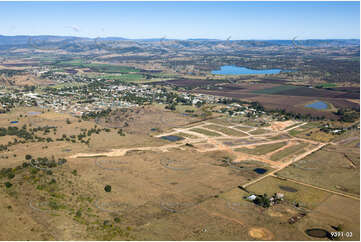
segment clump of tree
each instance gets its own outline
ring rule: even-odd
[[[8,188],[12,187],[13,184],[9,182],[5,182],[4,184],[6,188]]]
[[[176,104],[174,103],[172,103],[167,105],[166,104],[165,109],[168,109],[173,111],[176,110]]]
[[[340,109],[336,112],[333,113],[335,114],[339,117],[339,121],[346,122],[354,122],[360,118],[360,114],[359,109]]]
[[[85,113],[83,113],[81,118],[84,120],[87,120],[99,118],[108,116],[111,112],[112,110],[109,108],[104,110],[98,111],[92,111]]]
[[[121,136],[125,136],[125,134],[124,134],[122,129],[118,129],[117,133]]]
[[[205,120],[210,117],[212,116],[212,114],[211,107],[207,105],[203,105],[201,108],[201,113],[200,115],[203,120]]]
[[[267,195],[268,194],[263,194],[265,195],[258,195],[254,201],[254,203],[265,208],[271,207],[270,206],[270,200]]]
[[[106,185],[104,188],[105,192],[111,192],[111,188],[112,189],[110,185]]]

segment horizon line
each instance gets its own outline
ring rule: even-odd
[[[136,38],[129,38],[118,36],[106,36],[100,37],[102,36],[94,37],[81,36],[65,35],[54,35],[50,34],[32,35],[22,34],[16,35],[12,35],[0,34],[0,37],[54,37],[62,37],[77,38],[92,39],[113,38],[117,38],[125,40],[150,40],[154,39],[155,40],[159,39],[168,40],[205,40],[226,41],[245,41],[243,40],[252,41],[271,41],[280,40],[285,41],[289,40],[290,41],[311,40],[360,40],[360,38],[310,38],[300,39],[294,40],[293,38],[285,39],[280,38],[268,39],[258,39],[254,38],[246,39],[230,39],[224,38],[226,39],[209,38],[205,37],[191,38],[170,38],[158,37]]]

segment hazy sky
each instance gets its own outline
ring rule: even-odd
[[[296,35],[298,39],[325,38],[360,38],[360,2],[354,2],[0,2],[0,35],[65,35],[95,37],[115,36],[129,38],[159,38],[163,37],[184,39],[191,38],[209,38],[226,39],[231,35],[231,39],[293,39]]]

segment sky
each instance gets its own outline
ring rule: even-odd
[[[225,39],[229,38],[233,40],[242,39],[300,39],[337,39],[360,38],[360,2],[354,2],[0,2],[0,35],[54,35],[92,37],[120,37],[136,39],[143,38],[162,38],[162,37],[179,39],[198,38]]]

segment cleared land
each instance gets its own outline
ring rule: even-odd
[[[24,236],[35,239],[52,240],[206,240],[310,240],[303,230],[316,221],[311,214],[332,197],[332,193],[317,189],[318,184],[311,181],[314,174],[297,171],[317,187],[311,187],[273,177],[274,172],[281,175],[298,163],[289,158],[290,150],[283,155],[282,161],[272,161],[269,157],[285,150],[290,143],[297,159],[308,159],[319,152],[306,156],[319,142],[289,136],[283,127],[290,127],[289,123],[271,123],[269,127],[280,127],[268,133],[244,136],[242,131],[229,133],[221,131],[234,129],[241,123],[218,119],[203,121],[151,107],[127,112],[114,113],[109,117],[98,120],[96,125],[93,120],[79,122],[77,118],[68,115],[32,109],[15,111],[0,120],[1,125],[21,128],[25,124],[32,127],[57,126],[56,131],[34,131],[37,135],[55,140],[65,134],[69,140],[50,142],[34,142],[12,145],[1,160],[2,167],[17,167],[14,171],[15,177],[6,176],[1,178],[1,183],[12,182],[12,187],[1,186],[1,194],[5,205],[0,209],[11,224],[24,227]],[[48,171],[22,166],[26,153],[35,158],[46,152],[53,154],[55,159],[66,158],[66,163]],[[267,209],[258,206],[242,198],[253,193],[259,194],[280,192],[284,193],[286,202]],[[7,223],[0,223],[0,228],[10,232],[1,239],[22,239]],[[310,214],[294,225],[289,225],[288,220],[299,213],[299,209],[306,209]],[[85,130],[96,129],[89,137],[89,144],[80,143],[77,135]],[[181,136],[186,139],[173,142],[159,138],[167,135]],[[348,143],[347,153],[349,158],[357,162],[357,157],[351,152],[355,143]],[[349,214],[340,212],[346,228],[354,229],[345,218]],[[323,217],[323,224],[334,222],[334,218],[327,214]],[[14,140],[15,136],[7,135],[1,141],[5,144]],[[246,188],[250,193],[237,187],[254,181]],[[105,185],[111,185],[111,192],[104,192]],[[351,190],[358,188],[356,182],[353,186],[344,186]],[[307,148],[295,145],[297,143],[308,144]],[[256,169],[264,169],[266,173],[258,174]],[[28,111],[41,111],[32,116]],[[18,124],[10,124],[10,120],[18,120]],[[122,127],[125,136],[117,132]],[[325,182],[325,186],[329,189],[331,183]],[[130,124],[123,128],[125,121]],[[350,175],[345,171],[344,176]]]
[[[215,125],[207,125],[203,127],[213,130],[218,131],[227,135],[241,137],[246,136],[248,135],[244,133],[237,130],[221,126]]]
[[[280,142],[278,143],[268,144],[257,146],[256,147],[252,149],[248,148],[238,148],[234,150],[236,151],[245,152],[245,153],[257,155],[263,155],[268,153],[279,149],[287,144],[286,142]]]
[[[359,148],[352,143],[347,144],[349,145],[329,145],[301,160],[291,165],[278,173],[280,176],[293,179],[325,188],[336,191],[355,194],[359,196],[360,192],[359,180],[360,174],[359,170],[360,164]]]
[[[204,129],[200,128],[194,128],[189,130],[195,132],[210,136],[222,136],[218,133],[214,132]]]
[[[284,149],[273,154],[270,158],[274,161],[278,161],[283,159],[291,155],[299,154],[304,152],[304,148],[308,146],[308,144],[306,143],[299,143],[301,144],[294,145],[290,147]]]

